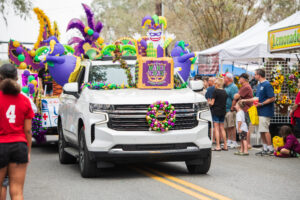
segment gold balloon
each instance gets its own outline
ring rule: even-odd
[[[165,127],[165,131],[168,131],[169,130],[168,126],[166,129]]]
[[[37,84],[37,81],[36,80],[32,80],[31,82],[36,88]]]
[[[32,49],[29,53],[31,57],[34,57],[36,54],[37,53],[33,50]]]
[[[20,46],[20,43],[17,41],[13,41],[13,46],[16,48]]]
[[[25,62],[21,62],[19,66],[19,69],[26,69],[27,68],[27,64]]]

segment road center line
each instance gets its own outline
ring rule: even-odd
[[[207,189],[206,189],[194,184],[183,180],[167,174],[147,167],[143,167],[146,169],[152,172],[164,177],[180,184],[190,188],[198,191],[204,194],[217,199],[222,200],[231,200],[231,199],[222,195],[216,193]]]
[[[212,199],[197,193],[182,186],[176,184],[163,178],[151,173],[141,169],[133,167],[130,167],[133,169],[138,172],[151,178],[155,180],[165,184],[171,187],[175,188],[175,189],[187,194],[196,198],[196,199],[205,200],[212,200]]]

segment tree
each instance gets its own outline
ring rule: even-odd
[[[275,23],[289,16],[298,10],[300,10],[300,0],[263,0],[262,3],[264,5],[265,9],[265,15],[267,20],[271,23]]]
[[[141,25],[141,21],[143,17],[147,14],[153,14],[155,10],[155,4],[151,3],[151,0],[116,0],[112,1],[102,0],[94,0],[91,6],[95,14],[95,19],[102,21],[104,27],[100,35],[100,36],[104,38],[106,42],[112,42],[120,37],[131,36],[135,33],[143,31]]]
[[[144,35],[146,31],[141,28],[141,19],[146,15],[151,15],[155,13],[161,13],[161,1],[164,5],[164,14],[167,19],[167,31],[176,34],[176,40],[183,40],[190,43],[193,50],[199,50],[208,48],[226,41],[241,33],[262,19],[266,19],[273,23],[283,19],[288,16],[294,13],[296,9],[300,9],[300,0],[234,0],[157,0],[153,1],[149,0],[116,0],[112,1],[100,0],[94,0],[91,7],[95,9],[96,17],[104,23],[104,31],[100,34],[107,41],[111,42],[123,36],[131,36],[137,32]]]
[[[22,18],[27,19],[25,18],[29,15],[28,14],[32,8],[32,4],[31,0],[0,0],[0,12],[7,26],[7,20],[6,15],[8,15],[10,7],[11,8],[12,8],[14,13]]]

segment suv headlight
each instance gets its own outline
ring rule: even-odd
[[[91,103],[90,102],[89,107],[90,112],[103,112],[107,111],[106,112],[110,110],[112,110],[112,105],[108,104],[95,104]]]
[[[196,111],[198,111],[209,110],[209,106],[207,101],[203,102],[194,103],[194,107]]]

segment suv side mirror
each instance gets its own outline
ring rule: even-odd
[[[199,91],[203,90],[204,86],[204,84],[202,80],[191,80],[189,83],[189,87],[194,91]]]
[[[77,82],[74,82],[70,83],[66,83],[63,87],[63,92],[66,94],[72,95],[76,97],[77,98],[79,98],[79,93],[78,93],[79,91],[78,84]]]

